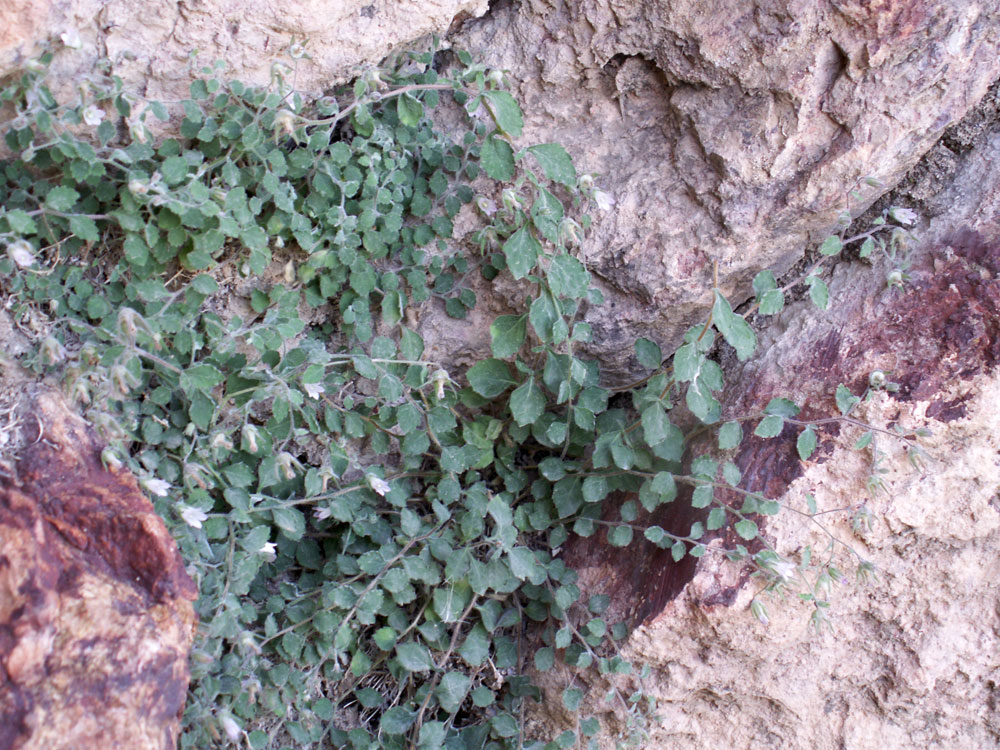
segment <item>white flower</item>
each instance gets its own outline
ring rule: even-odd
[[[327,507],[316,507],[313,513],[314,517],[318,520],[325,520],[331,516],[331,510]]]
[[[223,715],[219,720],[223,730],[231,742],[236,743],[242,738],[242,730],[234,719],[228,715]]]
[[[611,194],[599,189],[596,189],[593,194],[593,198],[599,210],[604,211],[609,211],[615,202]]]
[[[153,495],[160,497],[166,497],[171,487],[170,483],[164,480],[150,477],[142,479],[142,485]]]
[[[778,559],[770,564],[770,567],[776,576],[778,576],[781,580],[786,582],[791,579],[797,568],[796,564],[786,559]]]
[[[23,239],[19,239],[7,244],[6,249],[7,254],[15,264],[21,267],[29,267],[35,264],[35,258],[32,245],[27,241]]]
[[[484,215],[491,216],[496,212],[497,208],[495,201],[484,196],[478,196],[475,201],[477,207]]]
[[[65,46],[74,49],[80,49],[82,46],[82,42],[78,32],[76,29],[69,29],[60,35],[61,40]]]
[[[914,224],[918,217],[917,213],[913,210],[900,207],[893,207],[889,209],[889,217],[897,223],[903,226],[910,226]]]
[[[318,399],[325,391],[323,385],[318,383],[310,383],[308,384],[303,384],[303,387],[309,397],[313,399]]]
[[[105,112],[94,105],[89,105],[84,110],[82,114],[84,122],[88,125],[93,126],[98,126],[102,122]]]
[[[274,542],[268,542],[259,547],[258,553],[268,559],[273,560],[276,556],[276,548]]]
[[[366,475],[366,482],[372,490],[381,496],[385,496],[389,492],[391,488],[388,482],[381,478],[373,474],[370,473]]]
[[[207,514],[200,509],[192,506],[182,506],[180,513],[183,520],[192,527],[198,529],[202,528],[202,522],[208,519]]]

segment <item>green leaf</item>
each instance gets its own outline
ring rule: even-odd
[[[48,209],[58,212],[68,212],[75,204],[79,198],[79,193],[75,190],[71,188],[63,186],[58,186],[51,189],[46,196],[45,200],[45,204]]]
[[[465,698],[471,683],[471,677],[458,671],[450,671],[443,675],[436,691],[439,702],[444,710],[450,713],[458,710]]]
[[[458,650],[459,655],[463,658],[470,667],[477,667],[481,665],[488,655],[489,651],[490,641],[489,635],[481,624],[476,624],[469,632],[462,645]]]
[[[537,650],[534,656],[534,661],[535,669],[539,671],[547,671],[554,666],[554,650],[550,647],[545,647]]]
[[[678,348],[673,359],[674,377],[679,382],[688,382],[694,379],[697,375],[701,367],[704,356],[699,352],[695,343],[691,342]]]
[[[540,387],[535,383],[534,378],[530,379],[517,388],[511,395],[509,404],[511,412],[518,425],[523,426],[535,423],[544,411],[546,404],[546,399]]]
[[[712,504],[714,497],[714,487],[710,484],[701,484],[693,490],[692,497],[691,506],[698,509],[707,507]]]
[[[11,230],[13,233],[24,235],[37,233],[37,226],[33,218],[28,215],[28,213],[21,209],[13,209],[8,211],[4,216],[7,220]]]
[[[69,222],[70,231],[80,239],[87,242],[98,242],[100,235],[95,221],[87,217],[79,216],[71,216]]]
[[[753,540],[758,535],[758,528],[755,522],[745,519],[744,519],[737,522],[734,527],[738,535],[743,539],[747,541]]]
[[[628,526],[615,526],[608,530],[608,541],[612,546],[619,547],[625,547],[632,541],[633,535],[633,529]]]
[[[659,544],[667,536],[665,531],[660,526],[650,526],[644,531],[644,535],[647,540],[655,544]]]
[[[392,628],[387,626],[377,629],[373,635],[373,640],[378,648],[384,651],[389,651],[396,645],[397,639],[397,632]]]
[[[729,450],[738,447],[742,440],[742,428],[740,423],[736,421],[732,421],[724,424],[720,427],[718,435],[718,445],[721,450]]]
[[[417,672],[429,670],[433,668],[433,663],[428,649],[424,646],[415,642],[405,642],[396,645],[396,656],[399,663],[403,668],[410,672]]]
[[[523,126],[523,119],[521,111],[515,99],[508,92],[491,90],[481,94],[499,129],[512,138],[520,137]]]
[[[173,186],[183,181],[187,175],[188,169],[187,161],[181,156],[170,156],[163,161],[160,167],[160,172],[167,184]]]
[[[547,178],[554,182],[560,183],[572,188],[576,185],[577,174],[571,158],[564,148],[556,143],[548,143],[532,146],[527,149],[537,160]]]
[[[819,253],[825,256],[830,256],[838,254],[842,248],[842,242],[839,236],[835,235],[831,235],[825,239],[819,248]]]
[[[606,497],[610,490],[606,477],[600,476],[590,476],[583,479],[582,489],[583,499],[589,503],[601,501]]]
[[[303,514],[295,508],[287,507],[278,507],[271,510],[272,518],[275,524],[285,535],[294,540],[300,540],[305,531],[305,519]]]
[[[207,296],[214,293],[218,290],[218,284],[212,276],[205,274],[200,274],[190,281],[190,287],[199,293]]]
[[[401,123],[409,127],[415,127],[419,124],[420,120],[423,115],[423,104],[419,101],[409,94],[403,94],[397,97],[397,114]]]
[[[180,387],[189,395],[196,390],[209,390],[225,381],[225,377],[219,369],[206,363],[202,363],[186,369],[180,376]]]
[[[653,369],[658,369],[662,363],[662,353],[659,346],[654,342],[645,338],[638,338],[635,343],[636,356],[640,365],[646,368]]]
[[[660,403],[654,402],[642,410],[641,419],[645,439],[648,445],[654,446],[660,443],[666,439],[668,434],[669,421],[665,410]]]
[[[462,580],[452,586],[443,586],[435,588],[433,595],[434,610],[444,623],[456,622],[470,601],[472,592],[468,584]]]
[[[767,405],[764,410],[766,414],[779,416],[789,418],[797,416],[800,411],[799,407],[793,402],[786,398],[773,398]]]
[[[868,431],[861,436],[855,443],[853,446],[853,450],[862,450],[870,444],[874,436],[873,431]]]
[[[584,694],[583,689],[572,687],[568,687],[563,690],[562,697],[563,704],[568,711],[575,712],[578,710]]]
[[[728,461],[723,465],[722,475],[725,481],[732,486],[736,487],[739,483],[741,478],[741,473],[737,465],[732,462]]]
[[[492,352],[495,358],[505,359],[514,355],[519,351],[525,340],[527,324],[525,315],[503,315],[496,318],[490,327]]]
[[[564,296],[576,299],[586,296],[590,281],[590,274],[578,259],[568,254],[562,254],[552,258],[547,277],[552,293],[558,296]]]
[[[684,542],[677,540],[671,547],[671,556],[674,562],[680,561],[684,556],[686,552],[686,546]]]
[[[424,721],[420,728],[417,745],[417,750],[439,750],[444,746],[444,742],[447,735],[447,728],[444,722],[439,720]]]
[[[760,421],[754,432],[756,436],[764,438],[772,438],[778,436],[781,432],[784,426],[784,420],[782,416],[772,415],[764,418]]]
[[[675,498],[677,493],[675,480],[671,472],[661,471],[654,476],[651,483],[651,490],[661,497],[661,502],[671,502]]]
[[[817,435],[815,429],[810,425],[798,435],[796,446],[798,454],[801,460],[808,460],[813,453],[817,445]]]
[[[415,720],[416,716],[415,712],[401,706],[394,706],[384,712],[380,721],[380,728],[383,733],[390,735],[402,735],[408,730]]]
[[[726,515],[724,508],[716,507],[710,511],[706,523],[707,530],[716,530],[723,527],[725,525]]]
[[[504,182],[512,180],[515,173],[515,167],[513,151],[509,143],[493,134],[484,141],[480,154],[480,165],[490,178],[497,181]]]
[[[761,294],[770,290],[776,289],[776,281],[773,272],[769,270],[761,270],[755,277],[752,283],[753,289],[757,294]]]
[[[836,403],[839,410],[842,415],[847,415],[853,409],[856,404],[860,402],[860,398],[856,396],[843,384],[839,384],[836,389],[835,396]]]
[[[523,226],[508,239],[503,246],[503,251],[508,267],[515,279],[522,279],[534,269],[542,246],[526,226]]]
[[[781,290],[775,289],[764,292],[759,299],[759,311],[761,315],[774,315],[780,312],[784,306],[784,296]]]
[[[713,323],[726,340],[736,351],[737,356],[740,361],[744,361],[752,355],[756,347],[756,335],[750,326],[739,316],[734,313],[727,299],[716,289],[712,315]]]
[[[544,293],[532,302],[529,311],[529,319],[539,339],[543,342],[551,341],[553,333],[553,326],[559,317],[559,313],[552,298],[548,294]]]
[[[123,243],[123,249],[125,257],[133,266],[142,267],[149,261],[149,250],[145,241],[137,234],[128,233]]]
[[[485,398],[495,398],[512,386],[516,385],[516,381],[512,378],[510,370],[507,364],[499,359],[489,358],[478,363],[468,370],[467,375],[470,384],[475,392]]]
[[[515,547],[509,551],[508,558],[511,573],[520,580],[529,580],[532,584],[541,585],[547,576],[544,569],[538,562],[533,551],[525,547]]]
[[[810,298],[819,309],[827,309],[829,302],[829,291],[827,286],[824,281],[815,276],[808,276],[805,282],[809,287],[809,292]]]

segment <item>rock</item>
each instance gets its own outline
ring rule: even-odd
[[[109,62],[108,72],[122,77],[129,88],[139,87],[147,97],[168,99],[186,96],[192,76],[191,55],[197,50],[199,67],[221,59],[228,65],[226,75],[258,84],[269,83],[274,64],[283,63],[282,73],[300,89],[316,93],[351,77],[354,65],[378,62],[397,46],[432,33],[444,33],[454,21],[486,12],[487,0],[338,0],[335,4],[321,0],[300,0],[282,3],[271,0],[216,0],[181,4],[167,0],[62,0],[48,3],[14,0],[0,8],[0,74],[16,69],[43,39],[62,47],[61,34],[78,34],[81,46],[78,52],[59,61],[56,70],[62,77],[79,81],[101,57]],[[294,61],[288,55],[290,44],[303,44],[307,57]]]
[[[600,219],[583,252],[589,266],[605,284],[610,304],[588,311],[596,342],[592,350],[613,377],[637,373],[632,347],[636,336],[647,336],[672,352],[686,328],[702,319],[709,303],[715,263],[722,291],[739,299],[749,293],[749,281],[762,267],[784,272],[839,219],[849,190],[867,175],[890,187],[935,143],[945,128],[960,119],[1000,74],[1000,8],[985,0],[869,2],[650,0],[626,3],[609,0],[529,0],[497,4],[485,18],[469,22],[454,41],[481,55],[490,65],[509,69],[526,116],[524,143],[556,140],[565,144],[583,169],[600,174],[599,185],[614,195],[616,205]],[[856,214],[881,193],[866,187],[861,203],[850,206]]]
[[[195,629],[195,586],[185,571],[175,544],[130,472],[104,469],[93,434],[54,391],[14,385],[0,393],[0,542],[0,747],[7,749],[83,750],[118,747],[133,750],[175,749],[189,678],[187,660]]]
[[[1000,400],[1000,197],[1000,128],[994,128],[977,147],[962,155],[946,190],[924,201],[930,219],[917,229],[918,241],[910,247],[912,278],[905,294],[886,289],[885,267],[854,263],[838,266],[831,284],[832,309],[824,313],[803,302],[790,306],[762,333],[760,354],[743,365],[730,365],[729,415],[756,413],[775,395],[795,395],[814,419],[838,414],[831,394],[840,382],[861,393],[876,368],[901,385],[898,393],[878,392],[855,416],[881,430],[901,429],[906,442],[875,433],[884,492],[868,492],[874,453],[850,449],[865,428],[846,423],[825,425],[815,457],[800,463],[795,451],[796,427],[769,441],[748,437],[738,455],[746,486],[805,512],[807,492],[815,497],[822,527],[787,509],[766,525],[766,537],[777,551],[798,564],[807,544],[816,556],[830,554],[849,580],[830,594],[833,630],[810,628],[811,604],[762,595],[771,623],[760,625],[747,610],[764,585],[751,571],[710,552],[687,571],[632,549],[624,556],[591,541],[566,553],[582,563],[583,597],[600,590],[612,595],[611,613],[645,622],[626,641],[624,657],[652,667],[643,689],[656,700],[658,718],[649,723],[645,747],[696,748],[720,746],[870,750],[939,746],[961,750],[996,746],[1000,732],[997,713],[1000,637],[995,627],[1000,575],[1000,438],[995,407]],[[566,676],[543,675],[549,692],[539,716],[539,729],[564,728],[554,710]],[[595,698],[581,711],[601,715],[609,731],[625,731],[623,710]],[[866,585],[854,581],[855,553],[876,565],[878,579]],[[916,442],[926,453],[916,469],[907,460],[915,430],[926,426],[933,434]],[[588,696],[601,696],[609,685],[603,677],[587,675]]]

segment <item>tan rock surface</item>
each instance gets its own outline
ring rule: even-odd
[[[455,42],[480,52],[488,63],[510,69],[526,115],[525,142],[557,140],[565,144],[584,169],[596,172],[618,203],[601,221],[584,251],[588,262],[610,290],[610,305],[589,312],[597,343],[594,349],[614,372],[635,369],[631,345],[637,335],[649,336],[672,351],[685,329],[702,318],[709,300],[713,265],[718,262],[721,283],[727,294],[747,295],[751,277],[764,266],[784,271],[837,222],[848,190],[862,177],[873,176],[891,187],[953,123],[959,120],[1000,74],[1000,7],[988,0],[851,2],[712,0],[583,0],[529,0],[498,4],[485,19],[470,22]],[[869,188],[867,201],[879,194]]]
[[[878,567],[878,580],[867,585],[854,583],[852,555],[838,544],[834,559],[850,578],[831,593],[833,629],[818,633],[809,626],[812,605],[765,596],[771,623],[766,628],[751,616],[748,605],[763,585],[744,568],[707,554],[679,596],[664,604],[661,582],[679,574],[662,555],[655,564],[634,551],[615,559],[607,548],[569,551],[585,562],[581,577],[586,593],[606,587],[618,616],[637,611],[647,623],[632,634],[624,650],[626,657],[653,667],[645,688],[658,702],[657,716],[641,746],[673,748],[746,747],[884,750],[924,747],[970,750],[1000,745],[1000,716],[996,711],[1000,681],[1000,498],[1000,369],[1000,171],[1000,130],[964,156],[947,189],[924,202],[929,219],[918,228],[909,288],[904,295],[886,290],[883,268],[848,263],[837,268],[831,288],[836,304],[825,314],[802,302],[791,306],[761,335],[762,353],[744,365],[726,399],[732,414],[753,413],[778,394],[804,394],[815,418],[835,413],[831,394],[839,382],[859,393],[873,369],[881,369],[902,386],[898,394],[879,393],[857,415],[882,430],[899,425],[906,435],[927,426],[934,435],[919,441],[927,455],[921,471],[910,466],[903,443],[878,434],[886,491],[869,498],[864,484],[871,471],[872,452],[849,449],[862,430],[851,425],[824,428],[815,458],[801,465],[796,456],[794,428],[773,440],[746,439],[738,459],[747,485],[804,512],[806,492],[814,494],[820,511],[843,510],[819,517],[825,530],[794,512],[784,512],[767,525],[767,537],[779,552],[798,563],[807,544],[825,556],[831,533]],[[623,729],[623,711],[595,700],[583,709],[600,714],[612,732]],[[551,679],[548,706],[557,705],[562,676]],[[871,528],[852,526],[861,508],[871,511]],[[606,684],[598,677],[587,696],[600,696]],[[549,729],[565,718],[547,716],[540,721]]]
[[[0,467],[0,748],[7,750],[88,750],[92,749],[167,750],[175,748],[189,677],[187,659],[194,633],[194,585],[185,571],[175,544],[131,474],[106,470],[101,464],[100,449],[83,420],[71,413],[58,395],[34,386],[26,388],[8,387],[0,400],[0,428],[4,435]]]
[[[191,79],[190,54],[197,49],[199,67],[221,59],[228,63],[228,75],[260,84],[268,83],[274,63],[291,63],[288,52],[291,43],[303,43],[309,58],[298,61],[294,75],[286,69],[286,78],[300,89],[317,93],[352,76],[353,65],[378,62],[395,47],[431,33],[443,34],[455,20],[485,13],[487,0],[298,0],[284,3],[271,0],[210,0],[206,2],[180,3],[169,0],[60,0],[49,2],[12,0],[0,8],[0,73],[12,70],[33,51],[36,41],[47,39],[60,46],[62,33],[78,33],[82,47],[69,59],[60,63],[57,72],[74,79],[90,73],[95,61],[104,57],[110,64],[109,72],[122,77],[131,88],[137,86],[151,98],[185,97]]]

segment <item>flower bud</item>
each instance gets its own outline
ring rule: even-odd
[[[287,109],[283,109],[276,113],[274,121],[274,127],[276,131],[282,131],[287,135],[292,135],[295,131],[295,117],[294,113]]]
[[[47,336],[42,342],[40,346],[40,351],[43,362],[48,365],[55,365],[65,360],[67,355],[67,351],[63,345],[58,340],[51,336]]]
[[[249,424],[245,424],[242,429],[242,437],[244,450],[248,451],[250,453],[257,453],[260,449],[257,441],[258,437],[258,432],[257,428]]]
[[[103,448],[101,455],[101,459],[104,467],[113,472],[117,472],[121,470],[124,465],[114,449],[110,447]]]

